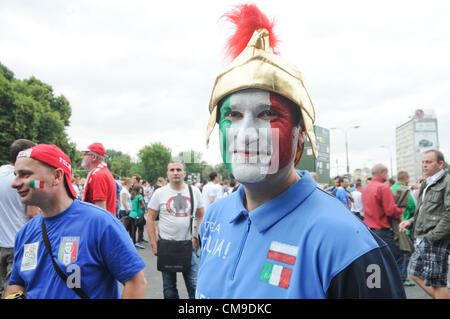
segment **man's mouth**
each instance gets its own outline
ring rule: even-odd
[[[249,157],[258,156],[259,154],[259,152],[257,151],[253,151],[243,150],[245,151],[239,150],[235,150],[234,153],[240,156],[248,158]]]
[[[21,191],[18,191],[19,196],[24,197],[28,194],[29,190],[25,190]]]
[[[266,152],[265,151],[261,152],[257,150],[256,151],[242,150],[234,150],[233,153],[243,157],[248,157],[261,156],[270,156],[273,154],[269,154]]]

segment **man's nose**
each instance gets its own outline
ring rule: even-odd
[[[12,183],[11,182],[11,187],[15,189],[17,189],[19,186],[20,185],[18,181],[18,177],[15,177]]]
[[[237,144],[240,145],[251,145],[252,143],[256,143],[258,140],[258,133],[255,127],[247,127],[246,128],[242,128],[238,131],[237,136]]]

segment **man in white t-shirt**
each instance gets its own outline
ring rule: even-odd
[[[155,229],[155,220],[159,213],[158,232],[160,238],[168,240],[179,240],[177,241],[192,239],[193,254],[192,255],[191,270],[188,272],[182,272],[190,300],[195,297],[195,293],[197,281],[198,263],[197,251],[198,243],[198,227],[202,220],[204,212],[204,207],[201,193],[196,187],[192,187],[192,191],[194,200],[194,221],[192,224],[192,231],[190,225],[191,200],[188,186],[184,182],[186,174],[184,163],[177,161],[171,161],[168,166],[167,176],[169,180],[169,184],[159,188],[152,195],[148,208],[147,230],[153,253],[157,256],[157,241]],[[179,299],[178,291],[176,287],[176,272],[166,272],[162,271],[163,287],[164,299]]]
[[[355,191],[351,192],[351,196],[352,196],[354,201],[353,201],[351,209],[353,213],[363,220],[364,216],[364,212],[361,193],[362,187],[362,186],[361,182],[357,182],[355,186]]]
[[[205,185],[204,186],[202,190],[202,194],[205,207],[205,212],[209,206],[214,202],[219,199],[223,197],[223,189],[220,183],[221,177],[221,175],[216,172],[212,172],[209,176],[209,182]]]

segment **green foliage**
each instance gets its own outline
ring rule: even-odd
[[[162,143],[158,142],[143,147],[138,153],[138,157],[139,159],[137,168],[137,172],[143,179],[147,180],[152,183],[155,183],[158,177],[166,177],[167,167],[172,157],[170,148],[165,147]]]
[[[71,109],[70,104],[64,96],[54,96],[52,87],[33,77],[25,80],[14,79],[14,75],[10,70],[0,63],[0,165],[8,162],[9,147],[14,140],[21,138],[28,139],[36,143],[54,144],[61,148],[70,158],[76,157],[76,145],[70,141],[64,129],[70,124]]]
[[[184,151],[179,153],[178,155],[175,159],[183,161],[184,164],[185,162],[187,181],[189,178],[189,176],[194,176],[198,176],[202,179],[202,173],[205,168],[208,164],[203,160],[202,159],[203,156],[201,152],[197,152],[193,150],[187,150],[189,151]],[[195,177],[194,177],[194,181],[195,181]]]
[[[229,180],[233,178],[235,178],[234,177],[228,169],[225,164],[226,163],[221,163],[214,166],[214,170],[221,175],[222,175],[223,180]]]
[[[4,76],[8,81],[12,81],[14,78],[14,73],[5,66],[4,65],[0,63],[0,74]]]
[[[132,173],[131,173],[133,165],[130,155],[122,153],[121,151],[117,151],[113,149],[107,149],[106,160],[108,166],[111,172],[118,178],[131,177]]]
[[[234,178],[234,177],[223,162],[214,166],[208,165],[205,166],[202,172],[202,181],[205,183],[209,181],[209,174],[212,172],[216,172],[221,175],[222,175],[222,180],[230,180]]]

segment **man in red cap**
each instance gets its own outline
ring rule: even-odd
[[[71,162],[68,156],[54,145],[40,144],[18,153],[15,168],[15,179],[11,185],[18,193],[23,204],[40,207],[42,211],[23,227],[16,236],[14,246],[14,261],[8,287],[6,287],[5,297],[25,296],[30,299],[41,299],[103,298],[112,299],[120,297],[119,281],[125,286],[121,298],[143,298],[146,290],[146,281],[143,271],[145,263],[137,253],[128,235],[120,221],[102,208],[76,200],[76,193],[71,184]]]
[[[105,161],[106,150],[101,143],[93,143],[83,150],[84,153],[82,157],[82,167],[90,171],[86,179],[86,184],[84,188],[83,201],[89,202],[101,207],[116,215],[116,184],[114,178],[109,170]]]

